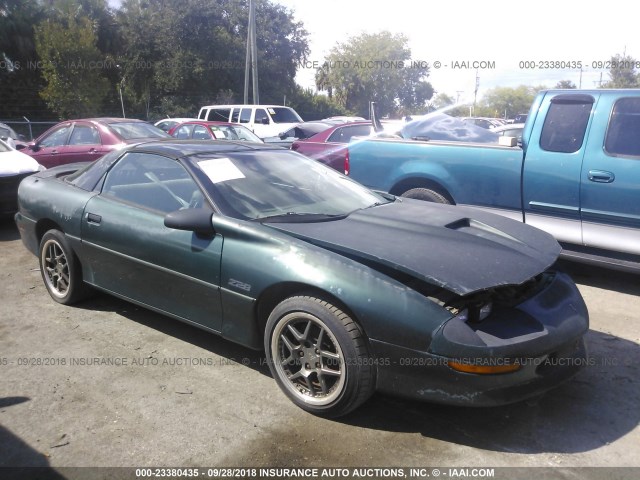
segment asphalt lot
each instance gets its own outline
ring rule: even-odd
[[[592,363],[573,380],[534,402],[489,409],[454,408],[376,395],[355,413],[338,420],[326,420],[307,414],[288,401],[271,378],[263,356],[199,330],[102,294],[70,308],[53,302],[45,291],[35,259],[22,245],[12,222],[1,222],[0,233],[0,466],[133,466],[186,466],[355,467],[368,466],[517,467],[640,467],[640,276],[561,263],[574,277],[589,307],[592,328],[587,337]]]

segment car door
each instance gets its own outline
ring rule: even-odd
[[[593,124],[590,132],[581,179],[581,214],[584,246],[592,247],[640,255],[640,205],[638,194],[640,180],[640,96],[602,94],[593,117],[603,120]]]
[[[173,132],[172,136],[178,139],[190,139],[194,125],[192,124],[185,124],[180,126]]]
[[[526,222],[550,233],[560,241],[575,244],[582,244],[582,229],[580,211],[580,182],[585,148],[585,137],[590,123],[592,110],[596,100],[592,95],[580,94],[556,94],[550,101],[543,103],[538,114],[545,122],[535,122],[530,138],[538,138],[539,142],[528,145],[523,171],[522,190],[523,208]]]
[[[50,168],[62,164],[63,162],[64,147],[66,146],[69,135],[71,131],[71,122],[66,122],[56,127],[37,140],[35,144],[24,151],[37,160],[43,167]]]
[[[212,139],[212,135],[206,127],[201,125],[195,125],[193,129],[192,138],[195,140],[210,140]]]
[[[103,147],[100,134],[97,127],[89,123],[81,122],[74,122],[72,130],[64,153],[61,157],[64,162],[68,163],[89,161],[93,161],[99,158],[106,153]]]
[[[89,260],[90,276],[94,284],[115,294],[188,321],[196,323],[217,331],[221,329],[222,313],[219,289],[222,237],[214,236],[204,237],[192,232],[171,229],[164,226],[164,218],[167,213],[183,208],[209,208],[203,201],[202,192],[183,166],[177,160],[154,154],[132,152],[124,155],[106,175],[99,195],[93,196],[85,206],[82,229],[82,242],[85,255]]]

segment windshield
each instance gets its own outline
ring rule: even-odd
[[[143,122],[132,122],[130,123],[122,122],[110,123],[109,127],[125,140],[144,138],[171,138],[168,134],[160,129],[150,124]]]
[[[286,107],[271,107],[267,109],[274,123],[299,123],[303,121],[296,112],[290,108]]]
[[[193,156],[194,164],[207,176],[211,183],[209,190],[216,204],[226,216],[247,220],[280,221],[300,222],[309,221],[320,221],[347,215],[354,211],[390,201],[339,173],[315,161],[294,152],[279,150],[235,152],[222,156]]]
[[[247,141],[252,142],[263,143],[260,138],[248,129],[240,125],[236,126],[228,125],[230,126],[222,125],[218,126],[212,126],[210,127],[215,139],[222,140]]]

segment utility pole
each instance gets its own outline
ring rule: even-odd
[[[475,107],[476,107],[478,88],[479,90],[480,79],[478,74],[478,70],[476,70],[475,85],[474,95],[473,110],[475,116]]]
[[[582,79],[583,69],[581,66],[580,70],[579,85],[579,87],[577,88],[581,89],[582,87]]]
[[[248,98],[249,86],[249,79],[250,73],[252,78],[253,100],[253,104],[259,104],[258,72],[257,65],[257,45],[256,36],[255,13],[255,0],[249,0],[249,13],[246,54],[245,73],[244,96],[244,104],[249,104]]]

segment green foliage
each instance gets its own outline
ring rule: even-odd
[[[305,121],[317,120],[333,116],[352,114],[332,99],[327,96],[318,94],[311,89],[304,89],[297,86],[288,101],[288,106],[293,107]]]
[[[438,110],[454,104],[455,104],[456,100],[454,98],[443,92],[438,94],[432,99],[431,106],[434,110]]]
[[[475,116],[495,117],[500,118],[504,117],[511,118],[518,114],[528,112],[538,91],[545,89],[545,86],[531,86],[521,85],[515,88],[507,87],[496,87],[488,91],[477,106],[473,114]]]
[[[561,80],[556,84],[554,88],[557,89],[575,89],[578,87],[570,80]]]
[[[104,57],[97,47],[96,27],[89,17],[85,16],[81,8],[75,8],[74,2],[60,2],[60,9],[55,14],[56,18],[49,18],[38,25],[35,29],[36,50],[42,65],[42,74],[48,84],[39,92],[50,108],[63,118],[92,116],[100,113],[103,99],[109,90],[109,82],[102,76],[101,71],[104,67]]]
[[[233,98],[240,104],[243,99],[248,11],[248,3],[243,0],[185,0],[179,3],[170,1],[125,0],[117,16],[125,43],[123,53],[120,57],[126,109],[136,116],[193,115],[201,105],[219,103],[221,95],[226,99]],[[297,66],[308,55],[307,33],[284,7],[265,0],[256,4],[256,21],[258,52],[258,76],[262,103],[280,103],[284,97],[296,87],[294,79]]]
[[[611,67],[609,71],[610,80],[601,86],[605,88],[636,88],[640,87],[640,74],[637,73],[635,68],[636,60],[632,57],[625,54],[617,54],[611,57]]]
[[[2,108],[2,118],[7,119],[27,117],[32,118],[40,116],[43,112],[47,112],[47,106],[38,93],[44,87],[45,82],[37,65],[38,58],[36,54],[33,27],[45,18],[45,12],[37,0],[0,0],[0,104]]]
[[[385,31],[375,34],[362,34],[334,47],[316,73],[316,85],[321,90],[327,91],[330,98],[334,98],[342,107],[361,116],[368,116],[369,102],[376,100],[380,115],[395,114],[423,113],[427,108],[427,101],[433,96],[433,89],[430,83],[426,81],[429,73],[429,65],[422,63],[415,65],[411,63],[411,51],[407,45],[408,41],[404,35],[395,35]]]

